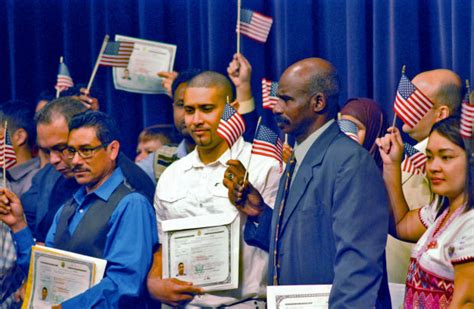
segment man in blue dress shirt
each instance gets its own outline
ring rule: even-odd
[[[70,161],[75,179],[82,187],[57,212],[46,238],[46,246],[52,247],[90,256],[106,259],[108,263],[104,278],[98,284],[81,294],[62,303],[60,307],[79,308],[102,307],[109,308],[139,306],[144,304],[145,282],[146,276],[151,264],[153,247],[157,244],[156,223],[153,208],[147,199],[139,193],[133,191],[126,183],[121,168],[116,165],[120,147],[118,129],[116,123],[104,113],[91,111],[75,116],[69,123],[70,130],[67,148],[62,152]],[[18,265],[27,273],[31,250],[34,240],[25,220],[20,200],[10,191],[3,189],[3,194],[0,198],[0,219],[10,226],[17,249]]]

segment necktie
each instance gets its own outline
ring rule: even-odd
[[[292,179],[296,164],[296,160],[293,153],[293,155],[290,159],[289,165],[286,172],[286,177],[284,189],[278,212],[278,218],[276,227],[275,232],[275,237],[273,257],[273,269],[274,267],[273,276],[273,285],[278,285],[278,270],[279,266],[278,255],[278,243],[281,223],[283,216],[285,206],[291,184]]]

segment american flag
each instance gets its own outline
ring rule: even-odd
[[[60,63],[57,78],[57,82],[55,86],[55,89],[59,90],[61,92],[73,86],[74,84],[69,72],[68,68],[65,63]]]
[[[402,119],[405,124],[412,128],[426,115],[433,106],[433,102],[427,97],[418,89],[411,82],[403,73],[398,86],[397,92],[396,99],[394,103],[394,110],[398,117]]]
[[[468,90],[463,101],[462,106],[460,129],[460,131],[461,135],[465,138],[472,138],[473,136],[474,124],[474,104],[471,104],[469,98],[470,94]]]
[[[278,102],[278,98],[276,95],[278,88],[278,82],[274,82],[263,78],[262,81],[262,104],[263,108],[272,110],[277,102]]]
[[[341,131],[343,132],[349,137],[358,143],[360,143],[360,141],[358,135],[358,130],[357,125],[353,122],[349,120],[345,119],[340,119],[339,121],[338,119],[338,124]]]
[[[272,18],[251,10],[245,9],[241,9],[240,20],[240,33],[247,36],[260,42],[265,43],[269,34],[273,20]],[[237,24],[237,32],[239,26]]]
[[[404,147],[405,157],[402,163],[402,171],[412,174],[418,174],[425,173],[425,170],[427,158],[425,154],[421,152],[411,145],[405,142]]]
[[[4,166],[5,164],[5,169],[8,169],[16,164],[16,154],[13,148],[13,146],[10,139],[9,134],[7,129],[5,129],[4,132],[4,136],[0,141],[0,166]]]
[[[254,154],[269,157],[276,159],[279,163],[281,168],[283,164],[282,153],[283,149],[283,145],[281,140],[277,133],[276,133],[265,125],[261,125],[257,128],[257,132],[254,139],[252,147],[252,154]]]
[[[124,41],[122,42],[108,42],[104,52],[101,57],[99,64],[103,66],[119,67],[126,68],[128,67],[129,61],[134,48],[134,42],[128,42]]]
[[[226,141],[230,148],[235,143],[238,138],[242,135],[246,128],[244,120],[240,114],[229,104],[226,104],[219,124],[217,130],[217,134]]]

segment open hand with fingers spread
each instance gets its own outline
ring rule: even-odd
[[[261,194],[249,183],[248,178],[244,180],[246,169],[239,160],[230,160],[226,163],[229,165],[224,174],[224,178],[223,182],[224,186],[228,188],[228,196],[231,203],[248,216],[252,217],[259,216],[263,210],[265,205]]]

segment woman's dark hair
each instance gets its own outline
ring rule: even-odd
[[[467,162],[465,190],[466,196],[466,211],[474,208],[474,160],[473,155],[474,147],[473,149],[474,140],[472,139],[463,138],[460,132],[460,117],[451,116],[436,123],[431,130],[430,135],[434,132],[436,132],[446,138],[453,143],[465,150],[466,154]],[[440,210],[444,209],[447,205],[447,201],[440,201]]]

